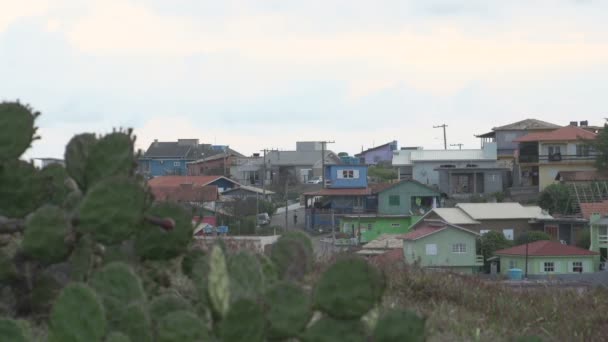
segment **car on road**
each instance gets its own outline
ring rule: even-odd
[[[312,178],[307,181],[308,184],[320,184],[322,182],[322,178],[320,177],[314,177],[316,178]]]
[[[257,224],[260,226],[262,226],[270,224],[271,220],[269,215],[267,214],[269,213],[261,213],[257,215]]]

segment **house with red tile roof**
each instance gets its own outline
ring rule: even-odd
[[[599,253],[594,251],[560,243],[561,242],[541,240],[496,251],[494,254],[500,258],[501,268],[501,273],[506,274],[512,269],[516,268],[525,271],[527,262],[527,275],[534,275],[568,274],[589,273],[599,270],[599,266],[597,260],[599,257]]]
[[[403,251],[406,264],[417,264],[422,267],[437,269],[442,269],[464,273],[476,273],[483,264],[483,257],[476,254],[476,241],[479,236],[477,232],[441,221],[427,221],[416,224],[416,228],[408,233],[398,236],[398,238],[403,240]]]
[[[514,186],[536,186],[540,192],[549,185],[555,183],[558,174],[563,172],[582,171],[595,171],[595,161],[597,153],[589,146],[588,141],[592,141],[598,136],[595,132],[579,126],[574,121],[571,125],[559,128],[551,131],[535,132],[522,136],[514,140],[518,145],[516,152],[516,162],[514,176]]]

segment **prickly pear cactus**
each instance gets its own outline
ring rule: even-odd
[[[335,318],[342,319],[354,319],[359,318],[373,308],[380,300],[382,296],[384,288],[384,279],[382,274],[374,267],[361,258],[349,257],[338,260],[323,273],[315,288],[314,303],[317,308]]]
[[[536,336],[522,336],[518,338],[517,337],[516,342],[543,342],[543,341],[540,337]]]
[[[422,342],[426,340],[425,333],[425,320],[417,316],[416,314],[406,310],[391,310],[380,317],[373,334],[374,341],[381,342],[401,341]]]
[[[150,316],[153,323],[157,323],[164,317],[168,314],[172,312],[179,311],[192,311],[191,305],[188,301],[181,297],[175,294],[168,293],[155,298],[150,302],[149,307]]]
[[[49,272],[38,275],[33,283],[33,287],[30,296],[30,305],[32,312],[44,318],[50,311],[53,304],[63,288],[63,284],[56,279]]]
[[[30,146],[35,137],[37,129],[34,125],[35,119],[41,114],[36,112],[31,108],[18,102],[2,102],[0,105],[0,163],[5,161],[19,158]]]
[[[260,264],[266,285],[268,287],[275,283],[279,281],[277,268],[275,264],[270,260],[270,258],[263,254],[260,253],[256,254],[259,264]]]
[[[23,324],[20,324],[20,322],[10,319],[6,319],[2,318],[0,321],[0,341],[13,342],[33,342],[30,337],[30,333],[26,329]]]
[[[67,255],[69,251],[65,239],[69,231],[68,223],[63,212],[59,207],[47,205],[42,207],[35,211],[27,221],[22,244],[23,251],[28,255],[44,263],[50,264],[58,262],[64,259]]]
[[[18,275],[17,270],[14,264],[10,258],[0,249],[0,287],[5,284],[9,284],[16,279]]]
[[[191,278],[193,277],[194,264],[195,266],[200,259],[205,266],[204,274],[207,274],[208,270],[208,264],[205,260],[206,256],[205,252],[199,249],[193,249],[186,252],[182,259],[181,266],[182,273]]]
[[[96,290],[103,302],[109,319],[122,311],[128,306],[143,303],[146,301],[145,294],[140,279],[129,266],[123,263],[116,262],[107,265],[93,275],[90,280],[91,287]]]
[[[241,298],[246,298],[256,300],[262,296],[265,288],[265,282],[261,267],[256,257],[249,253],[241,251],[228,257],[228,267],[231,301],[233,302]]]
[[[280,279],[293,280],[300,280],[310,271],[312,263],[312,255],[309,251],[305,243],[298,239],[280,237],[276,243],[272,246],[270,258],[277,267],[278,274]]]
[[[118,332],[112,332],[108,334],[105,340],[105,342],[131,342],[130,338],[126,335],[124,333]]]
[[[147,203],[147,196],[143,188],[139,183],[127,178],[109,178],[98,183],[88,191],[80,206],[79,213],[79,222],[77,228],[81,233],[91,234],[94,239],[105,244],[114,244],[130,238],[142,224],[144,213]]]
[[[125,307],[114,315],[107,318],[109,327],[112,330],[121,332],[128,336],[132,342],[151,342],[153,339],[152,332],[153,330],[149,315],[143,303],[133,303]]]
[[[265,335],[265,321],[263,313],[260,307],[257,303],[247,299],[242,299],[233,303],[230,307],[229,311],[219,324],[218,329],[220,340],[224,342],[259,342],[264,341]]]
[[[66,185],[66,181],[69,177],[64,167],[59,164],[52,164],[41,169],[37,176],[40,178],[42,202],[58,206],[62,206],[69,193],[69,189]]]
[[[104,136],[91,146],[85,165],[85,181],[88,187],[93,185],[99,181],[111,177],[127,177],[132,175],[136,165],[134,154],[134,138],[129,131],[125,132],[117,131]]]
[[[340,320],[329,317],[324,317],[317,321],[302,334],[300,338],[301,342],[333,342],[337,341],[360,342],[365,342],[366,340],[364,327],[360,320]]]
[[[38,172],[32,164],[21,160],[12,160],[0,165],[0,215],[15,218],[22,218],[36,210],[41,204],[41,192],[40,179],[38,176]]]
[[[69,258],[69,262],[71,267],[71,277],[73,281],[79,281],[83,282],[87,280],[94,265],[95,259],[95,243],[89,235],[84,235],[77,242],[72,253]]]
[[[202,289],[207,289],[209,298],[214,312],[221,317],[224,317],[228,311],[230,306],[230,299],[231,295],[230,290],[230,278],[227,267],[224,253],[219,245],[215,245],[212,250],[209,261],[209,266],[208,283],[207,287],[198,287]],[[207,295],[199,290],[200,296],[203,297]]]
[[[309,295],[303,291],[301,287],[288,282],[278,282],[266,292],[264,300],[266,314],[265,315],[268,327],[268,337],[274,339],[286,339],[292,337],[297,337],[300,332],[304,330],[312,315],[311,300]]]
[[[71,178],[78,184],[80,190],[84,191],[87,187],[85,180],[85,171],[90,151],[97,141],[97,139],[93,133],[84,133],[75,136],[69,141],[66,147],[64,158],[65,158],[66,169]]]
[[[168,217],[174,220],[175,224],[174,230],[166,231],[149,223],[144,224],[145,226],[137,232],[135,240],[135,247],[137,255],[144,260],[166,260],[174,258],[184,253],[192,239],[192,217],[191,213],[178,204],[169,202],[162,202],[154,205],[147,213],[157,217]]]
[[[157,342],[173,342],[177,341],[184,342],[192,342],[207,341],[209,338],[209,334],[203,320],[202,320],[190,311],[175,311],[164,316],[159,322],[157,328]]]
[[[102,341],[105,334],[106,324],[105,314],[101,303],[94,291],[85,285],[78,283],[73,283],[64,288],[53,307],[50,319],[49,334],[49,342],[80,342],[84,341],[97,342]]]

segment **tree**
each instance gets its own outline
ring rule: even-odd
[[[573,202],[571,198],[570,193],[566,185],[560,184],[553,184],[550,185],[542,191],[539,197],[538,203],[540,207],[546,210],[551,214],[557,213],[565,215],[569,215],[574,213],[574,209]]]
[[[510,247],[512,245],[511,241],[507,240],[503,234],[499,232],[493,231],[489,231],[481,236],[478,240],[478,244],[477,244],[479,251],[483,256],[486,262],[485,267],[486,271],[489,271],[489,264],[487,261],[490,257],[494,256],[494,252],[498,250]]]
[[[599,132],[594,140],[586,140],[585,142],[597,152],[598,154],[595,161],[596,167],[599,171],[608,171],[608,118],[607,121],[604,125],[604,129]]]
[[[379,181],[384,181],[384,182],[397,179],[398,177],[396,170],[395,170],[391,168],[379,166],[370,166],[368,170],[368,173],[370,177],[374,178]]]
[[[534,241],[547,240],[551,240],[551,236],[548,234],[542,231],[529,231],[521,235],[516,239],[516,243],[517,245],[534,242]]]

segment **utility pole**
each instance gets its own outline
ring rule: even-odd
[[[456,144],[450,144],[450,146],[458,146],[459,148],[459,150],[461,150],[463,145],[465,144],[459,143]]]
[[[446,129],[447,125],[446,124],[442,124],[442,125],[433,126],[433,128],[443,128],[444,144],[444,149],[447,150],[447,144],[446,133]]]
[[[286,178],[285,181],[285,231],[289,230],[288,229],[288,178]]]
[[[325,188],[325,156],[326,144],[331,143],[336,143],[333,141],[320,141],[320,142],[322,145],[322,153],[321,157],[322,163],[322,171],[321,169],[322,175],[322,188]]]

